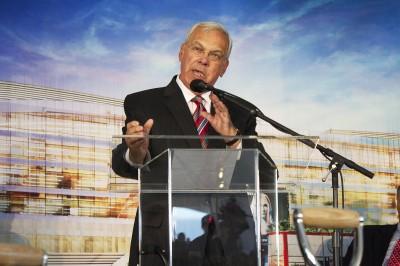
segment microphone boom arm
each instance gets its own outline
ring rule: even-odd
[[[252,115],[261,119],[267,122],[273,126],[273,127],[282,132],[294,136],[305,136],[292,130],[268,117],[263,114],[257,107],[245,100],[234,95],[215,88],[211,91],[222,99],[228,100],[246,110]],[[326,157],[336,160],[340,163],[345,165],[350,168],[372,179],[374,175],[374,173],[359,165],[353,161],[339,154],[334,151],[319,144],[315,144],[312,140],[308,139],[299,139],[297,140],[312,148],[316,148]]]

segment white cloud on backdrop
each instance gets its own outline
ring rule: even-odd
[[[217,83],[217,87],[230,91],[254,103],[268,116],[298,131],[313,134],[331,128],[382,131],[400,131],[399,103],[400,57],[396,50],[386,49],[373,44],[362,47],[358,50],[342,47],[342,40],[351,37],[342,24],[325,30],[315,29],[305,30],[309,24],[303,24],[307,17],[318,9],[330,5],[334,1],[308,1],[289,11],[271,15],[257,21],[244,23],[233,15],[225,14],[207,18],[224,22],[231,31],[234,43],[230,66],[225,76]],[[45,35],[37,38],[22,35],[11,29],[0,27],[0,32],[14,42],[18,49],[33,59],[26,62],[14,61],[7,80],[88,92],[122,99],[126,94],[153,87],[165,85],[179,69],[178,50],[188,28],[193,22],[179,17],[165,16],[153,17],[147,21],[138,10],[127,19],[110,11],[104,3],[89,9],[83,10],[57,27],[64,29],[88,20],[88,26],[65,42]],[[0,62],[12,62],[12,58],[0,53]],[[90,18],[101,9],[100,15]],[[325,49],[324,53],[318,51],[319,47]]]

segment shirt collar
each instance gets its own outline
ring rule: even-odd
[[[176,81],[182,92],[187,103],[190,103],[192,99],[196,96],[190,89],[186,87],[180,79],[179,74],[176,79]],[[209,95],[210,97],[211,92],[209,91],[202,94],[201,95],[201,96],[206,103],[207,105],[211,105]]]

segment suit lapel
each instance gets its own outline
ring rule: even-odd
[[[166,88],[164,95],[165,101],[164,101],[168,109],[177,123],[180,128],[182,135],[191,135],[189,136],[197,135],[197,131],[194,124],[193,118],[187,105],[184,97],[180,89],[175,80],[176,76]],[[189,148],[201,148],[200,141],[195,139],[185,139],[186,142]]]

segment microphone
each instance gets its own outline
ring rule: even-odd
[[[226,100],[244,109],[249,112],[252,116],[263,115],[262,113],[256,106],[249,102],[237,96],[221,90],[216,88],[200,79],[195,79],[190,83],[190,87],[192,91],[199,93],[210,91],[217,95],[222,100]]]
[[[190,84],[190,87],[192,91],[199,93],[201,93],[209,91],[215,91],[215,88],[213,86],[206,83],[202,80],[198,79],[194,79]]]

